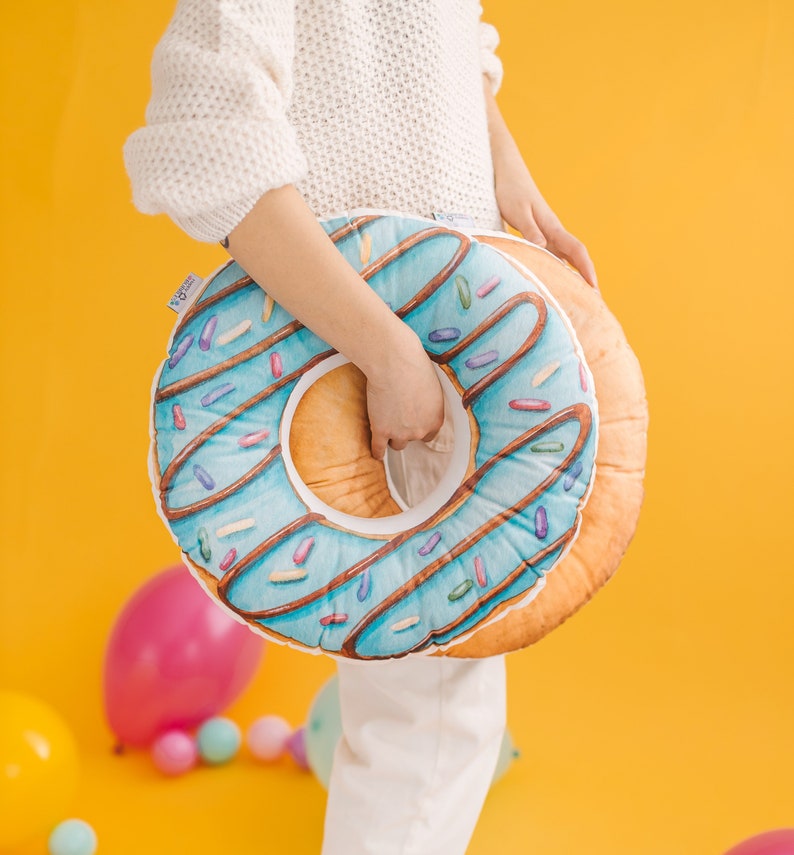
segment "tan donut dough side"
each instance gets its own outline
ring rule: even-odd
[[[517,240],[486,234],[476,234],[478,240],[498,248],[535,274],[552,294],[572,324],[593,377],[599,413],[599,432],[595,476],[588,502],[583,509],[579,534],[568,552],[546,577],[546,586],[536,598],[522,608],[511,608],[509,601],[500,607],[501,616],[474,632],[470,637],[444,651],[447,656],[477,658],[517,650],[540,640],[583,606],[613,576],[635,533],[644,493],[643,482],[647,443],[648,410],[641,368],[620,325],[601,297],[579,275],[546,250]]]

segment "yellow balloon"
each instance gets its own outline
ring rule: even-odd
[[[62,718],[47,705],[29,695],[0,690],[0,818],[0,850],[19,844],[39,833],[46,833],[65,817],[77,783],[77,750],[73,736]]]

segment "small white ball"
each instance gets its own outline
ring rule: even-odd
[[[276,715],[269,715],[257,719],[249,728],[246,735],[246,743],[253,756],[259,760],[266,762],[271,762],[280,758],[284,753],[289,739],[292,733],[292,728],[286,720]]]

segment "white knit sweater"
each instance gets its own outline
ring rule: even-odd
[[[499,40],[495,28],[480,22],[481,8],[477,0],[180,0],[173,18],[155,51],[152,67],[153,93],[146,114],[147,125],[129,136],[124,152],[135,204],[143,213],[165,213],[197,240],[216,241],[229,234],[265,191],[294,182],[318,217],[358,207],[377,207],[429,216],[434,211],[468,213],[482,227],[499,228],[502,222],[496,205],[482,82],[485,72],[495,92],[501,81],[502,66],[493,52]]]

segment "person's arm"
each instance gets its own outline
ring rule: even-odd
[[[410,440],[432,438],[443,423],[443,396],[436,373],[416,334],[390,310],[336,249],[293,184],[266,192],[243,220],[229,233],[227,249],[245,271],[291,314],[359,367],[367,379],[367,401],[371,428],[373,458],[382,459],[388,444],[399,451]]]
[[[528,241],[545,247],[574,266],[591,286],[597,289],[598,285],[594,266],[583,243],[565,229],[539,191],[499,110],[490,83],[486,77],[484,84],[490,141],[493,161],[496,199],[502,218]]]

